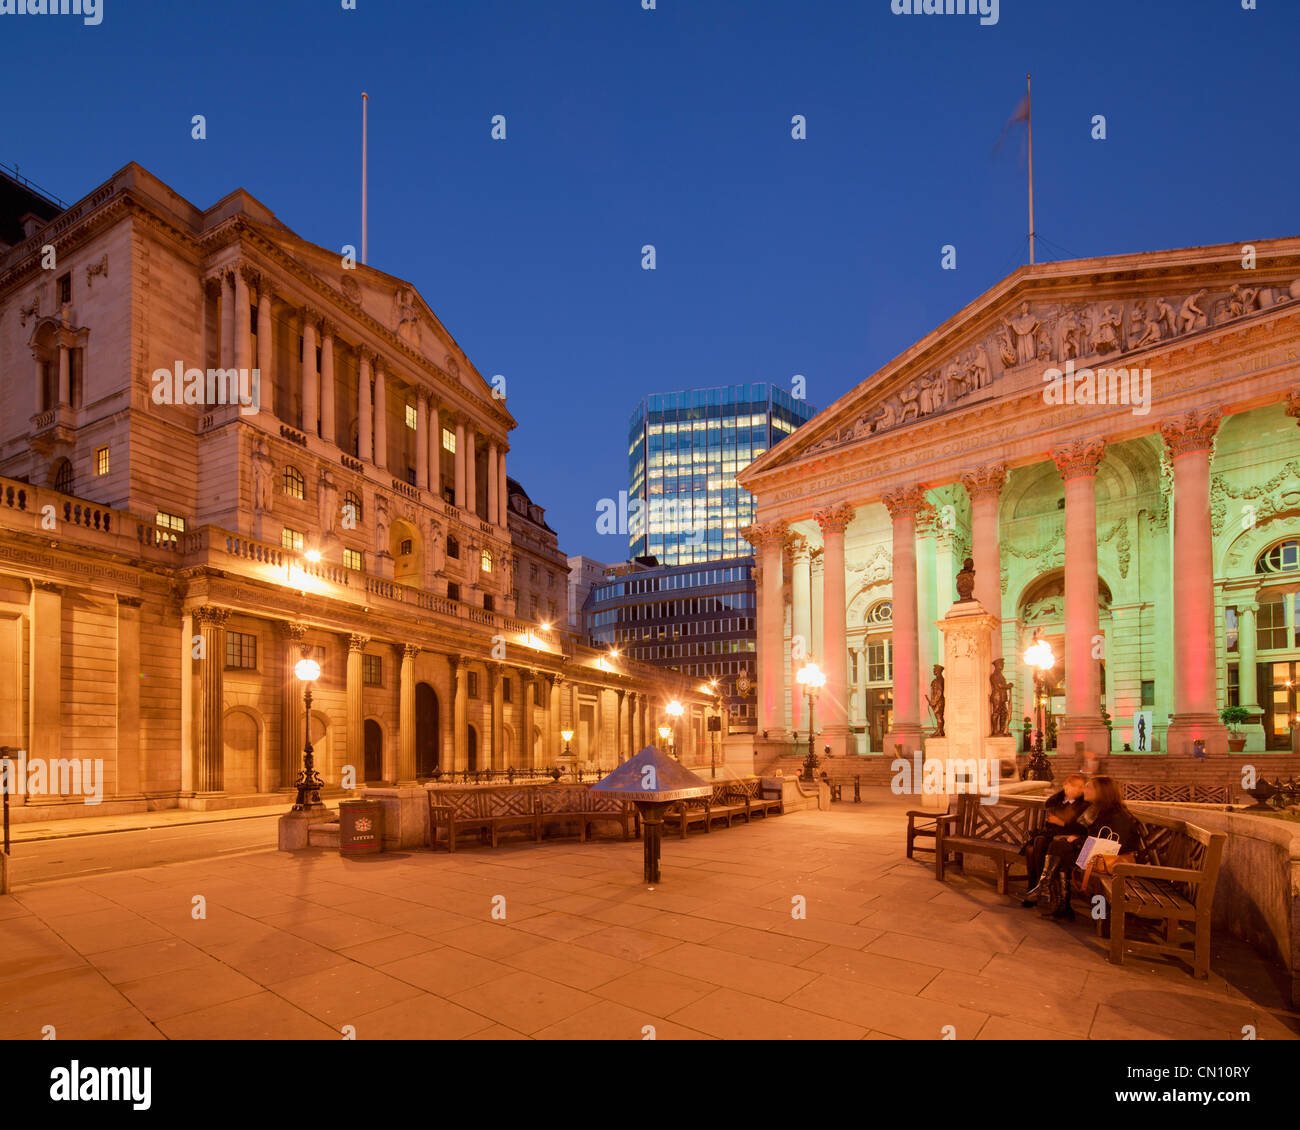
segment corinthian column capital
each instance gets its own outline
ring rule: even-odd
[[[999,463],[979,467],[962,474],[961,480],[971,500],[998,498],[1005,484],[1007,469],[1005,464]]]
[[[1192,410],[1160,424],[1160,431],[1172,459],[1194,452],[1207,451],[1211,448],[1222,418],[1222,408],[1216,405],[1200,410]]]
[[[1053,448],[1051,455],[1064,481],[1080,477],[1094,477],[1105,452],[1106,442],[1098,437],[1076,440]]]
[[[760,550],[774,545],[781,546],[788,532],[788,524],[783,520],[773,520],[764,522],[758,522],[741,530],[741,535],[754,546]]]
[[[881,500],[893,520],[909,517],[914,519],[930,509],[930,503],[924,491],[919,486],[903,486],[883,493]]]
[[[842,502],[829,507],[814,511],[814,519],[818,524],[824,535],[831,534],[842,534],[855,516],[856,508],[846,502]]]
[[[366,635],[353,633],[349,637],[348,643],[350,652],[363,652],[369,644],[372,638]]]

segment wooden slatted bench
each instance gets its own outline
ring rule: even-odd
[[[750,815],[761,815],[765,818],[771,814],[783,815],[783,787],[780,782],[755,777],[739,778],[732,783],[736,786],[737,795],[743,792]]]
[[[455,852],[457,836],[465,832],[476,831],[495,848],[498,844],[500,831],[505,828],[520,827],[532,829],[534,842],[541,842],[541,823],[537,806],[536,787],[529,786],[501,787],[429,788],[428,843],[430,848],[436,847],[439,829],[445,830],[448,852]]]
[[[914,842],[919,839],[934,841],[937,834],[937,823],[942,817],[953,814],[954,810],[951,802],[945,812],[926,810],[910,810],[906,813],[908,820],[906,840],[906,858],[915,859],[914,850],[932,851],[934,846],[917,848]]]
[[[1226,841],[1224,833],[1213,833],[1184,821],[1142,813],[1137,862],[1116,862],[1112,875],[1092,875],[1088,893],[1100,893],[1107,899],[1107,915],[1096,923],[1101,937],[1109,930],[1111,962],[1122,965],[1126,952],[1190,957],[1194,977],[1206,978],[1209,970],[1212,904]],[[1134,938],[1129,931],[1129,915],[1152,926],[1164,939]],[[1183,939],[1184,930],[1192,936]]]
[[[613,794],[592,791],[589,785],[553,785],[538,786],[535,791],[538,815],[544,835],[547,825],[577,823],[580,841],[585,842],[590,838],[592,827],[600,822],[613,822],[620,826],[625,840],[632,838],[633,828],[639,833],[639,819],[631,803]]]
[[[960,868],[965,854],[985,855],[998,865],[997,889],[1002,895],[1008,892],[1011,865],[1021,857],[1022,846],[1045,824],[1046,812],[1043,797],[1003,796],[994,804],[982,804],[979,795],[969,793],[956,795],[954,810],[935,819],[935,878],[943,881],[949,857]]]
[[[729,828],[739,815],[749,822],[760,810],[765,817],[769,812],[783,813],[782,785],[770,785],[755,778],[743,778],[714,783],[709,795],[680,802],[664,813],[664,826],[674,828],[681,838],[685,838],[688,828],[693,825],[702,825],[706,832],[711,831],[714,821],[725,820]]]

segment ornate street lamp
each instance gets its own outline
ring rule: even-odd
[[[715,713],[718,720],[716,730],[712,731],[715,736],[710,743],[711,765],[711,777],[716,778],[716,761],[718,736],[721,732],[722,705],[723,701],[717,678],[713,678],[699,688],[701,693],[710,694],[714,697]]]
[[[1048,781],[1053,779],[1052,769],[1045,755],[1044,744],[1046,724],[1046,673],[1055,666],[1055,656],[1048,641],[1041,639],[1036,631],[1033,640],[1024,655],[1024,662],[1034,670],[1035,716],[1037,728],[1032,756],[1025,772],[1025,779]]]
[[[796,673],[797,682],[804,685],[808,703],[809,728],[808,737],[808,752],[804,762],[805,773],[808,781],[813,783],[816,779],[816,771],[819,764],[814,751],[814,738],[815,734],[814,715],[815,702],[818,692],[826,683],[826,676],[815,663],[809,662]]]
[[[304,767],[296,779],[297,796],[292,811],[306,812],[325,808],[319,797],[319,790],[324,787],[324,782],[315,768],[313,750],[310,739],[310,711],[312,699],[312,685],[320,676],[320,666],[314,660],[304,657],[295,666],[295,674],[304,685]]]
[[[666,725],[659,726],[657,731],[662,743],[666,745],[671,733],[670,727]]]
[[[673,755],[680,760],[680,756],[676,752],[676,743],[677,725],[678,721],[684,712],[684,708],[680,702],[674,699],[665,706],[665,711],[673,720],[671,726],[671,742],[670,749]]]

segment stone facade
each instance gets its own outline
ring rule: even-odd
[[[223,806],[287,788],[300,767],[306,723],[325,782],[412,782],[433,772],[554,764],[564,717],[561,688],[581,689],[603,720],[584,749],[588,765],[612,766],[642,744],[669,693],[658,672],[632,663],[614,664],[558,627],[545,631],[516,607],[511,564],[538,549],[521,543],[507,496],[506,454],[515,420],[411,285],[371,267],[355,266],[289,232],[265,206],[240,190],[202,211],[134,164],[0,254],[0,492],[0,743],[24,749],[33,764],[88,759],[103,767],[103,810]],[[57,786],[20,799],[19,819],[77,813],[84,791]],[[308,721],[294,664],[306,654],[321,664]],[[565,604],[566,559],[552,543],[556,607]],[[45,246],[56,250],[57,268],[43,268]]]
[[[976,599],[999,620],[993,655],[1005,657],[1015,734],[1033,707],[1033,678],[1020,658],[1037,631],[1051,643],[1059,662],[1050,675],[1052,725],[1061,751],[1137,748],[1135,714],[1149,713],[1153,750],[1174,759],[1228,753],[1221,707],[1237,703],[1249,710],[1246,753],[1278,753],[1269,766],[1290,771],[1295,692],[1281,676],[1300,670],[1300,577],[1293,545],[1300,530],[1300,238],[1211,248],[1026,266],[1004,280],[856,388],[739,476],[757,500],[757,523],[746,532],[760,556],[759,643],[760,723],[779,754],[800,717],[792,641],[804,637],[829,678],[820,702],[826,741],[837,755],[921,749],[933,724],[925,703],[932,665],[943,660],[937,624],[957,597],[953,584],[964,557],[974,557]]]

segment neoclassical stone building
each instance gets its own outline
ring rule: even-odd
[[[926,703],[933,664],[944,662],[937,622],[956,598],[953,579],[967,556],[975,561],[975,596],[1002,624],[994,644],[1013,686],[1014,731],[1033,710],[1033,679],[1021,657],[1037,632],[1050,642],[1059,661],[1048,677],[1052,728],[1062,752],[1132,748],[1131,772],[1192,757],[1200,741],[1210,760],[1229,751],[1220,709],[1237,704],[1248,710],[1246,754],[1277,753],[1288,772],[1300,679],[1300,238],[1044,264],[1012,273],[739,475],[757,501],[757,522],[746,533],[759,555],[759,730],[768,732],[768,753],[789,752],[808,711],[795,679],[803,646],[829,677],[816,705],[816,725],[836,755],[920,749],[935,723]]]
[[[613,765],[652,735],[668,696],[681,697],[701,726],[705,701],[666,684],[655,669],[610,658],[518,607],[515,574],[521,550],[511,529],[506,458],[514,419],[411,285],[302,240],[243,190],[200,210],[134,163],[67,210],[33,205],[5,228],[21,241],[0,247],[0,740],[38,761],[90,759],[103,764],[105,811],[148,806],[222,806],[288,787],[301,765],[305,709],[294,665],[305,654],[321,663],[308,725],[319,768],[332,787],[352,765],[358,782],[409,782],[442,771],[552,765],[562,749],[561,728],[584,728],[582,750],[589,765]],[[75,794],[24,798],[23,818],[77,811]]]

